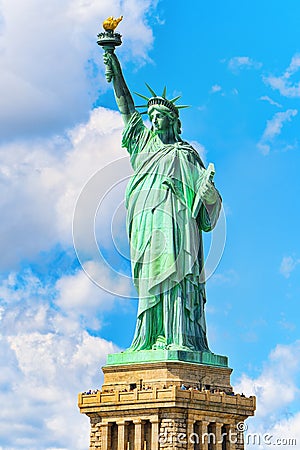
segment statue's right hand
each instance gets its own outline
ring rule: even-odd
[[[117,58],[115,54],[110,52],[105,52],[103,58],[104,63],[106,66],[106,71],[105,75],[108,82],[111,82],[112,80],[117,74],[120,69],[120,65]]]

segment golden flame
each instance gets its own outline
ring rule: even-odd
[[[120,22],[122,21],[123,17],[123,16],[118,17],[120,18],[113,18],[113,16],[111,16],[104,20],[103,24],[103,28],[107,31],[114,31]]]

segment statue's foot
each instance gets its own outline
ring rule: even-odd
[[[166,350],[170,350],[185,351],[192,351],[192,349],[186,346],[175,344],[169,344],[166,348],[168,349]]]
[[[164,336],[158,336],[157,340],[156,341],[154,345],[153,343],[152,350],[157,350],[166,349],[166,340]]]
[[[135,350],[130,347],[121,352],[122,353],[131,353],[135,351],[137,350]]]

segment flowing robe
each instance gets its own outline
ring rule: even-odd
[[[203,265],[203,252],[201,231],[210,231],[215,225],[219,215],[221,204],[220,195],[214,205],[205,206],[199,194],[201,183],[206,172],[198,153],[188,143],[181,141],[171,144],[163,144],[159,137],[145,126],[139,113],[135,112],[124,130],[122,144],[129,152],[134,173],[126,189],[127,226],[130,245],[133,280],[139,295],[139,304],[136,331],[130,350],[152,349],[160,343],[159,348],[172,348],[197,351],[209,351],[207,342],[204,310],[205,298],[205,279]]]

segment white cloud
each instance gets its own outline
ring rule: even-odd
[[[244,68],[248,69],[250,68],[257,69],[261,68],[262,64],[261,63],[254,60],[247,56],[235,56],[237,57],[232,57],[228,62],[228,68],[233,72],[237,72],[241,69],[245,69]]]
[[[211,89],[211,93],[216,93],[221,91],[222,89],[222,87],[220,85],[216,84],[212,86]]]
[[[299,444],[300,440],[300,412],[288,418],[283,419],[277,422],[274,426],[270,431],[270,435],[273,436],[272,439],[273,442],[278,442],[278,444],[284,446],[285,449],[290,450],[295,450]],[[269,445],[264,448],[270,448]]]
[[[204,164],[206,164],[206,159],[207,151],[206,149],[202,144],[197,141],[190,141],[190,144],[196,149],[200,156]]]
[[[3,412],[5,416],[0,429],[1,439],[9,448],[28,449],[35,449],[46,448],[50,446],[80,449],[88,447],[89,427],[88,421],[79,415],[76,406],[76,398],[79,391],[100,387],[101,380],[99,367],[105,362],[105,354],[117,350],[112,344],[100,338],[90,336],[85,332],[79,329],[77,338],[58,335],[54,333],[42,334],[37,332],[23,334],[6,338],[10,349],[15,354],[16,364],[13,371],[13,384],[7,379],[7,392],[0,390],[1,405],[7,404]],[[70,428],[77,431],[70,434]]]
[[[261,141],[257,144],[257,146],[258,148],[261,153],[265,156],[269,154],[271,150],[271,146],[268,144]]]
[[[102,108],[98,108],[91,113],[90,118],[88,122],[78,126],[70,132],[71,146],[70,152],[66,156],[63,172],[59,175],[64,178],[64,186],[62,194],[58,200],[57,205],[58,226],[62,239],[68,239],[70,236],[71,222],[76,200],[81,190],[92,175],[98,170],[104,167],[112,161],[127,155],[126,149],[121,150],[121,134],[123,126],[119,113]],[[121,172],[119,177],[122,178]]]
[[[280,108],[282,107],[282,105],[275,101],[271,98],[269,96],[265,95],[266,96],[262,96],[261,95],[260,100],[265,101],[266,101],[271,104],[271,105],[276,106]]]
[[[1,251],[7,255],[1,261],[1,269],[14,269],[19,261],[25,258],[31,259],[42,250],[48,251],[55,243],[59,242],[63,245],[72,245],[72,217],[78,195],[86,182],[94,172],[110,162],[127,154],[125,150],[121,150],[120,146],[122,125],[120,115],[116,112],[99,108],[92,112],[87,123],[79,125],[70,131],[68,139],[57,137],[51,140],[47,139],[32,142],[14,143],[0,146],[0,155],[2,162],[0,173],[0,180],[2,192],[0,203],[0,208],[2,219],[0,224],[1,244]],[[117,205],[120,194],[116,194],[114,199],[109,199]]]
[[[287,111],[283,112],[279,112],[275,114],[271,120],[267,121],[267,125],[263,135],[263,139],[266,140],[270,140],[274,138],[275,136],[280,134],[283,126],[285,122],[290,121],[291,121],[291,119],[297,115],[298,111],[295,109],[288,109]]]
[[[281,274],[286,278],[289,278],[291,274],[295,269],[298,264],[300,263],[300,259],[296,259],[290,256],[284,256],[281,262],[280,269],[279,269]]]
[[[147,53],[153,42],[152,31],[148,25],[146,15],[155,10],[156,0],[132,0],[124,2],[120,0],[89,0],[84,2],[80,0],[57,0],[41,5],[40,0],[1,0],[2,25],[0,39],[0,94],[1,98],[0,117],[0,135],[2,139],[34,134],[49,135],[61,131],[77,122],[85,119],[90,108],[97,97],[99,90],[108,89],[104,77],[104,66],[101,60],[103,51],[96,45],[97,33],[101,32],[103,19],[112,14],[116,16],[123,14],[125,18],[119,28],[124,37],[124,44],[118,51],[124,61],[128,59],[134,60],[139,64],[147,58]],[[23,38],[20,44],[20,32]]]
[[[287,320],[285,314],[283,313],[281,313],[281,317],[279,321],[278,322],[281,328],[285,330],[292,331],[294,331],[296,328],[296,324]]]
[[[100,368],[105,361],[106,354],[118,351],[115,345],[99,337],[91,336],[85,331],[81,319],[68,308],[68,294],[63,287],[63,281],[55,286],[43,284],[39,278],[28,272],[21,278],[12,273],[0,286],[0,295],[2,299],[0,361],[1,359],[0,382],[0,398],[1,404],[0,437],[1,445],[6,449],[40,450],[42,448],[83,450],[88,447],[89,425],[87,418],[80,415],[76,405],[77,393],[84,390],[100,388],[102,379]],[[81,302],[86,301],[87,307],[83,314],[95,314],[88,305],[90,293],[97,297],[96,291],[82,290],[82,285],[75,285],[81,291]],[[52,307],[53,298],[57,298],[56,287],[62,288],[59,294],[59,305]],[[98,313],[111,306],[99,301]]]
[[[268,359],[262,368],[261,374],[256,378],[251,378],[244,374],[234,389],[238,392],[243,392],[247,395],[257,395],[257,408],[255,417],[248,422],[249,429],[246,434],[246,439],[248,439],[250,444],[247,448],[252,449],[256,449],[258,444],[253,445],[253,433],[257,434],[261,440],[261,445],[259,448],[265,449],[270,448],[270,444],[263,440],[266,434],[271,436],[270,440],[273,445],[280,439],[296,439],[299,444],[300,440],[300,413],[296,408],[296,412],[285,415],[290,407],[299,405],[299,397],[300,391],[299,386],[300,364],[300,341],[296,341],[289,345],[278,345],[270,354]],[[285,445],[284,448],[292,449],[298,448],[294,445]]]
[[[214,273],[210,281],[212,284],[219,285],[234,285],[238,282],[239,278],[239,276],[235,269],[231,269],[229,270],[228,270],[223,273]]]
[[[55,303],[61,310],[69,316],[75,319],[81,318],[81,323],[90,328],[98,330],[101,324],[99,317],[99,312],[111,310],[115,304],[115,296],[120,295],[132,299],[132,286],[131,278],[123,276],[112,269],[96,263],[95,261],[89,261],[84,264],[84,270],[79,270],[74,274],[64,276],[57,281],[56,286],[58,293]],[[108,292],[114,294],[109,296]]]
[[[293,109],[289,109],[283,112],[279,112],[275,113],[272,119],[268,120],[262,137],[260,141],[257,145],[262,154],[266,155],[269,154],[271,148],[271,144],[275,137],[281,133],[283,126],[285,122],[291,122],[292,118],[296,116],[299,110]]]
[[[264,82],[268,85],[273,89],[279,91],[282,96],[290,98],[296,98],[300,97],[300,82],[293,82],[290,78],[299,71],[300,67],[300,54],[295,54],[292,58],[290,65],[288,66],[286,70],[281,76],[277,76],[271,75],[267,77],[264,77]]]
[[[267,362],[263,365],[261,373],[257,378],[252,379],[247,375],[243,375],[235,388],[237,392],[243,392],[247,395],[256,395],[258,401],[256,417],[269,419],[270,423],[275,416],[282,413],[286,406],[298,399],[300,391],[297,383],[300,373],[300,341],[297,341],[290,345],[278,345],[270,354]]]
[[[295,54],[292,58],[291,62],[287,69],[285,73],[285,77],[288,78],[298,71],[300,67],[300,54]]]

